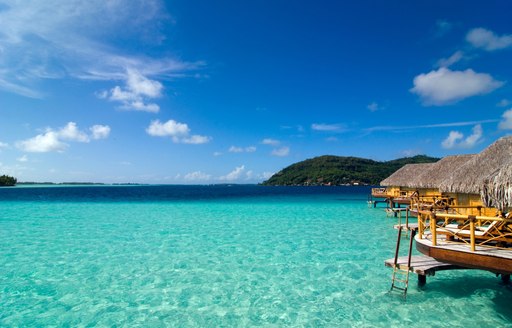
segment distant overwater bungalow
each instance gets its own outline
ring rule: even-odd
[[[385,188],[376,188],[371,192],[374,197],[385,197],[390,206],[397,206],[396,198],[408,201],[407,214],[418,216],[417,233],[414,238],[417,251],[444,264],[451,264],[459,268],[473,268],[486,270],[502,275],[503,280],[508,281],[512,272],[512,159],[512,137],[503,137],[478,154],[449,156],[435,163],[427,164],[407,164],[380,183]],[[411,271],[415,263],[410,263],[404,270]]]

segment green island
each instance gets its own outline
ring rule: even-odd
[[[12,186],[16,185],[17,181],[17,179],[13,177],[7,175],[3,175],[1,176],[0,177],[0,186]]]
[[[263,185],[274,186],[301,186],[340,185],[378,185],[381,181],[406,164],[417,163],[430,163],[437,162],[440,158],[431,157],[424,155],[419,155],[412,157],[406,157],[388,161],[382,162],[364,158],[324,155],[293,164],[281,170],[261,184]]]

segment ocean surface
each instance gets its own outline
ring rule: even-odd
[[[512,288],[505,286],[492,273],[475,270],[439,272],[433,277],[428,277],[426,286],[419,288],[413,275],[406,301],[397,292],[389,293],[392,271],[384,266],[384,260],[393,257],[397,233],[392,227],[396,219],[387,217],[383,208],[368,208],[366,201],[370,187],[275,187],[226,186],[125,186],[17,187],[0,189],[0,327],[323,327],[512,327]]]

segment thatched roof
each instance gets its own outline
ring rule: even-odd
[[[415,178],[413,182],[417,188],[429,188],[433,189],[435,188],[439,188],[441,184],[448,179],[450,179],[455,171],[473,157],[475,155],[455,155],[445,157],[435,163],[426,170],[422,172]]]
[[[452,174],[450,178],[442,182],[439,188],[441,192],[451,192],[471,194],[480,194],[483,189],[484,181],[487,177],[506,166],[511,161],[512,147],[512,137],[505,137],[498,140],[480,153],[475,155]]]
[[[512,208],[512,161],[502,168],[494,172],[484,179],[483,188],[481,192],[481,197],[485,205],[489,207],[494,207],[505,212],[507,209]]]
[[[448,156],[435,163],[413,164],[407,164],[387,178],[381,182],[381,186],[396,186],[412,188],[439,188],[440,184],[447,179],[449,179],[456,170],[475,155],[456,155],[454,156]]]
[[[421,163],[419,164],[406,164],[380,183],[381,186],[397,186],[414,188],[417,187],[414,182],[418,175],[423,172],[429,170],[431,166],[436,163]]]

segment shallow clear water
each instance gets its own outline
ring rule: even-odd
[[[0,189],[0,327],[51,326],[123,326],[146,327],[283,326],[424,327],[499,327],[512,326],[512,291],[491,273],[471,270],[440,272],[420,290],[413,278],[406,302],[397,293],[389,294],[391,270],[383,265],[384,260],[394,255],[396,232],[391,228],[396,219],[386,218],[385,211],[366,207],[367,188],[277,188],[250,186],[160,187],[81,187]]]

